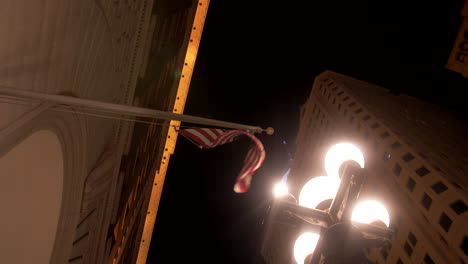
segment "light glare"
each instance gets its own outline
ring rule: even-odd
[[[369,224],[375,221],[382,221],[389,228],[389,214],[387,210],[383,204],[377,201],[373,200],[367,200],[357,204],[353,211],[351,220],[362,223]]]
[[[273,191],[275,196],[278,197],[283,196],[289,193],[288,188],[286,184],[282,182],[278,182],[274,187],[274,189]]]
[[[303,264],[308,255],[312,254],[314,251],[319,239],[320,235],[316,233],[306,232],[305,232],[298,237],[294,245],[294,257],[297,263],[299,264]]]
[[[340,180],[338,178],[334,178],[326,176],[320,176],[312,179],[307,182],[303,187],[300,193],[299,198],[299,205],[310,208],[315,208],[323,201],[329,199],[333,199],[336,194],[340,184]]]
[[[343,162],[350,160],[356,161],[363,169],[364,165],[364,157],[360,149],[354,145],[349,143],[339,143],[330,148],[325,157],[325,169],[328,175],[332,177],[339,177],[339,169]]]

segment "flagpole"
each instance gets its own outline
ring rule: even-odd
[[[0,95],[4,95],[31,99],[73,106],[79,106],[91,108],[98,110],[111,111],[115,113],[149,118],[173,120],[196,124],[209,125],[211,126],[245,130],[249,132],[260,133],[264,131],[269,135],[274,134],[274,129],[270,127],[266,129],[256,126],[252,126],[217,120],[194,116],[162,111],[158,110],[138,107],[97,101],[68,96],[42,93],[11,88],[2,86],[0,86]]]

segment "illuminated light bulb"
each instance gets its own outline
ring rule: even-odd
[[[304,262],[308,255],[312,254],[314,251],[318,242],[320,235],[316,233],[306,232],[300,235],[296,240],[295,244],[294,245],[294,257],[297,263],[300,264],[304,264]]]
[[[383,204],[377,201],[373,200],[368,200],[366,201],[359,202],[353,210],[351,219],[354,221],[367,224],[370,224],[376,221],[382,221],[389,228],[389,214],[387,210]]]
[[[349,143],[339,143],[330,148],[326,154],[325,159],[325,169],[328,176],[335,177],[339,178],[339,170],[341,165],[346,161],[351,160],[356,161],[363,169],[364,165],[364,157],[360,149],[354,145]]]
[[[310,208],[315,208],[322,202],[329,199],[333,199],[335,196],[340,184],[340,180],[337,178],[325,176],[320,176],[312,179],[305,184],[302,189],[299,196],[299,205]]]
[[[274,187],[273,192],[276,197],[284,196],[285,195],[289,193],[287,185],[283,182],[278,182]]]

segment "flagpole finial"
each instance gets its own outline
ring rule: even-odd
[[[266,134],[269,135],[273,135],[274,133],[274,128],[270,127],[269,127],[265,129]]]

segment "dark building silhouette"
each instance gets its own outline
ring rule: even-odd
[[[454,44],[447,63],[446,68],[460,73],[463,77],[468,77],[468,1],[465,0],[464,6],[461,12],[462,20],[458,34],[455,39]]]

